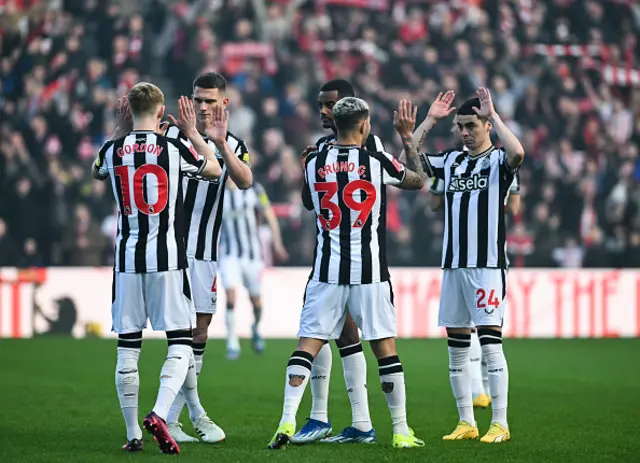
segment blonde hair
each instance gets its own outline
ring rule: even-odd
[[[127,96],[131,112],[133,116],[154,115],[158,108],[160,106],[164,105],[164,94],[157,86],[147,82],[141,82],[133,86]]]

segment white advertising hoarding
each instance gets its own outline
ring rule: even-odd
[[[561,338],[590,337],[640,337],[640,272],[632,270],[564,270],[514,269],[509,272],[507,304],[504,326],[506,337],[530,337]],[[110,313],[112,270],[108,268],[52,268],[24,273],[11,269],[0,269],[0,337],[28,337],[52,332],[80,337],[90,334],[112,337]],[[437,314],[440,296],[441,269],[424,268],[392,268],[391,272],[396,304],[399,337],[414,338],[440,337],[444,333],[437,326]],[[261,324],[262,335],[271,338],[294,338],[297,332],[303,294],[309,272],[308,268],[273,268],[265,271],[262,280],[264,313]],[[240,291],[236,311],[236,323],[240,336],[249,337],[252,321],[252,309],[246,292]],[[224,337],[224,313],[226,304],[223,289],[219,285],[218,310],[210,330],[210,337]],[[163,336],[148,330],[145,336]]]

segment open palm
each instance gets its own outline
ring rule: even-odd
[[[480,102],[480,108],[474,107],[473,109],[480,118],[487,119],[491,118],[495,113],[495,109],[492,100],[491,95],[488,89],[483,87],[479,87],[476,92],[478,98]]]
[[[119,99],[117,105],[117,127],[121,129],[125,132],[130,132],[133,128],[133,122],[131,113],[127,97],[126,96]]]
[[[169,115],[168,117],[172,124],[176,125],[185,135],[189,136],[197,132],[196,123],[196,113],[192,101],[188,98],[184,96],[181,96],[178,101],[178,112],[179,116],[177,120],[173,115]]]
[[[456,108],[451,106],[455,98],[455,92],[452,90],[450,90],[445,93],[439,93],[436,99],[432,104],[428,112],[427,118],[428,117],[438,120],[448,117]]]
[[[211,124],[206,129],[207,136],[213,141],[222,141],[226,140],[228,124],[229,114],[222,105],[218,105],[213,108],[212,113]]]

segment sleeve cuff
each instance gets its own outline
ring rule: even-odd
[[[196,173],[196,175],[200,175],[204,169],[207,164],[208,161],[206,157],[205,159],[204,156],[201,161],[203,161],[202,162],[199,168]]]

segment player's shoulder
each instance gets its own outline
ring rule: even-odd
[[[319,138],[315,143],[317,147],[321,147],[319,146],[324,145],[328,142],[335,140],[335,136],[332,134]]]
[[[179,139],[174,139],[161,135],[159,135],[157,139],[159,141],[164,141],[167,143],[168,147],[174,147],[181,150],[188,150],[189,148],[181,143],[180,143]]]
[[[231,131],[227,131],[227,133],[226,140],[230,147],[235,152],[239,150],[244,148],[246,151],[246,142],[241,138],[236,135],[232,132]]]
[[[393,155],[383,150],[382,151],[376,150],[372,150],[365,147],[361,149],[361,152],[367,155],[372,158],[376,159],[382,162],[386,162],[395,159]]]
[[[396,171],[400,172],[404,170],[404,167],[392,154],[385,151],[371,151],[366,149],[362,149],[361,152],[365,153],[371,158],[377,161],[381,167],[388,171]]]
[[[445,159],[453,155],[453,156],[457,156],[465,153],[464,149],[459,147],[454,147],[442,151],[438,153],[434,154],[428,153],[426,154],[430,157],[441,157]]]
[[[372,150],[365,146],[365,147],[361,148],[360,151],[361,153],[365,154],[370,157],[377,159],[381,159],[386,157],[386,155],[392,156],[388,153],[382,152],[380,151]]]
[[[157,141],[162,142],[166,142],[168,147],[174,147],[180,150],[191,150],[191,144],[188,138],[178,127],[174,125],[169,123],[164,128],[163,133],[155,133]]]
[[[384,151],[384,146],[380,138],[376,135],[370,132],[365,142],[365,147],[368,151],[379,152]]]
[[[328,156],[330,152],[339,149],[333,144],[328,144],[326,142],[335,141],[335,138],[331,135],[319,139],[316,143],[316,150],[309,153],[304,161],[304,167],[308,166],[310,162],[316,159],[321,156],[323,157]]]
[[[174,155],[178,153],[183,156],[185,155],[189,156],[189,155],[193,156],[197,160],[199,157],[197,153],[191,144],[187,139],[178,138],[174,138],[164,135],[160,134],[156,134],[156,145],[162,146],[165,142],[169,153],[173,153]]]
[[[100,152],[105,152],[111,148],[111,147],[115,146],[116,142],[124,139],[124,136],[123,138],[117,139],[110,139],[105,141],[102,145],[100,149]]]
[[[169,123],[165,127],[163,133],[159,135],[165,137],[170,140],[186,140],[188,139],[184,133],[175,125]]]
[[[317,150],[309,153],[304,160],[304,167],[306,170],[307,166],[311,163],[312,160],[318,159],[317,158],[320,153],[321,152]]]

